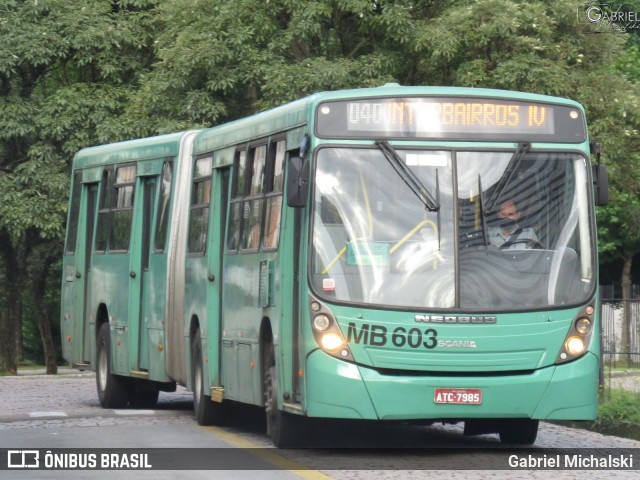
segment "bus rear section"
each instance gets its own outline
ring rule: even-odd
[[[181,316],[176,314],[176,292],[169,288],[184,277],[184,229],[181,224],[187,204],[186,184],[179,178],[189,178],[191,169],[191,142],[196,132],[183,132],[84,149],[77,154],[73,163],[73,177],[63,269],[61,321],[63,356],[74,367],[96,371],[96,382],[99,400],[104,408],[149,408],[155,405],[159,391],[173,391],[177,382],[183,381],[185,366]]]

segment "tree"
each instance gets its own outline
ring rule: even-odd
[[[430,0],[237,0],[228,3],[199,0],[87,0],[80,5],[72,0],[43,0],[36,2],[6,0],[0,8],[0,189],[3,204],[0,223],[0,369],[14,371],[27,289],[54,289],[41,281],[62,254],[70,161],[77,150],[88,146],[221,123],[322,90],[377,86],[389,82],[418,85],[447,85],[512,89],[574,98],[586,106],[591,136],[602,141],[614,188],[612,211],[598,217],[603,228],[603,246],[618,244],[621,234],[607,219],[638,193],[637,158],[629,152],[638,152],[638,87],[630,76],[640,69],[618,68],[626,52],[625,35],[610,34],[590,35],[576,17],[575,0],[552,1],[464,0],[437,2]],[[43,349],[51,349],[45,304],[35,310],[42,325]],[[624,250],[633,258],[633,244]]]
[[[124,139],[139,134],[149,134],[151,130],[120,120],[119,115],[134,92],[141,74],[149,67],[151,59],[154,2],[150,0],[87,1],[79,8],[77,3],[65,0],[30,2],[7,0],[0,9],[0,41],[3,46],[0,56],[0,193],[3,207],[0,213],[0,263],[4,270],[0,291],[3,308],[0,319],[0,370],[15,373],[27,289],[41,290],[52,264],[60,258],[66,210],[70,161],[77,150],[85,146]],[[46,296],[37,294],[32,297],[37,304],[35,309],[49,371],[55,371],[56,365],[49,318],[43,300]]]

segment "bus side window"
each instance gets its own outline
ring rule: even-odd
[[[159,195],[158,210],[156,217],[155,250],[158,254],[162,252],[166,249],[166,241],[168,229],[169,211],[171,197],[173,172],[172,171],[172,160],[166,160],[163,165]]]
[[[133,213],[134,195],[136,172],[136,165],[117,168],[114,189],[114,203],[112,213],[112,232],[111,243],[109,250],[127,251],[129,247]]]
[[[201,158],[196,160],[193,176],[193,182],[192,189],[188,239],[188,253],[204,253],[206,249],[206,241],[207,237],[211,191],[212,157]]]
[[[271,143],[267,168],[269,172],[266,191],[266,199],[265,224],[262,242],[262,246],[263,250],[274,250],[278,248],[282,210],[282,206],[284,179],[284,166],[286,150],[286,144],[285,139]]]
[[[66,255],[72,255],[75,253],[77,241],[77,235],[79,216],[81,194],[82,188],[82,171],[77,171],[74,176],[73,189],[71,196],[71,201],[67,231],[66,248]]]
[[[264,175],[266,159],[266,145],[260,145],[250,150],[250,167],[248,171],[249,178],[247,179],[249,190],[244,202],[242,212],[242,235],[241,250],[257,251],[260,245],[260,241],[262,232],[262,223],[264,207]]]
[[[102,176],[99,209],[96,231],[96,236],[95,245],[96,253],[105,253],[109,244],[109,234],[111,227],[111,201],[112,179],[112,169],[105,169]]]
[[[242,211],[242,199],[244,194],[245,186],[246,168],[247,154],[246,150],[239,150],[235,153],[233,182],[227,236],[227,250],[231,253],[235,253],[239,247],[242,222],[241,223]]]

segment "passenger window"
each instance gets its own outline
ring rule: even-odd
[[[112,186],[111,179],[112,177],[111,170],[105,169],[102,176],[99,209],[96,233],[96,253],[103,253],[107,250],[109,242],[109,234],[111,226],[111,194]]]
[[[284,140],[271,143],[269,159],[271,172],[269,184],[267,188],[266,195],[265,227],[262,242],[262,249],[269,250],[277,249],[279,241],[282,209],[282,205],[284,178],[284,165],[286,150],[286,144]]]
[[[172,162],[168,160],[164,162],[160,183],[159,194],[158,211],[156,216],[155,251],[159,253],[164,251],[166,247],[166,241],[168,229],[171,199],[172,183],[173,174],[172,167]]]
[[[116,167],[114,176],[112,167],[106,168],[103,173],[101,187],[100,202],[96,232],[96,253],[110,252],[119,253],[126,252],[129,248],[132,224],[136,174],[136,165],[131,165]]]
[[[234,168],[234,178],[231,203],[230,204],[229,224],[227,232],[227,250],[230,252],[236,252],[240,243],[242,211],[243,206],[242,201],[245,189],[245,178],[247,155],[247,150],[240,150],[235,153]]]
[[[72,255],[75,253],[77,241],[77,235],[79,218],[80,204],[82,188],[82,171],[77,171],[74,176],[73,187],[71,198],[66,244],[66,255]]]
[[[211,193],[212,157],[197,159],[195,164],[193,178],[188,241],[188,253],[204,253],[206,249],[206,244],[208,228]]]
[[[251,163],[248,194],[245,199],[243,206],[242,225],[242,235],[241,250],[248,250],[257,251],[260,245],[264,204],[264,198],[263,194],[264,184],[264,170],[266,159],[266,144],[250,150]]]
[[[247,150],[237,150],[234,164],[235,172],[232,196],[229,211],[229,222],[227,234],[227,249],[231,254],[239,249],[243,253],[252,253],[261,250],[274,250],[278,248],[282,213],[284,177],[284,167],[286,151],[286,141],[283,139],[266,144],[258,145]]]
[[[112,210],[112,235],[109,250],[127,251],[129,247],[133,213],[134,195],[136,172],[136,165],[131,166],[122,167],[116,168],[116,176],[114,188],[114,197],[115,201]]]

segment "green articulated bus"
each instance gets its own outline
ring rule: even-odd
[[[72,366],[96,371],[98,397],[104,408],[153,407],[160,391],[171,391],[181,384],[194,393],[195,416],[201,425],[223,422],[231,401],[260,406],[265,410],[267,429],[276,447],[301,446],[307,421],[325,419],[436,422],[465,422],[465,434],[498,433],[504,443],[534,444],[540,419],[588,420],[596,417],[600,354],[595,205],[606,203],[607,177],[605,168],[589,160],[597,144],[589,144],[583,107],[568,99],[497,90],[433,87],[405,87],[393,84],[377,88],[319,93],[250,117],[215,127],[83,149],[74,158],[63,275],[61,319],[64,357]]]

